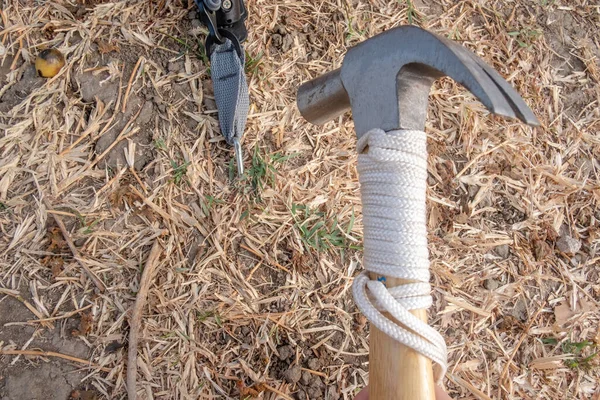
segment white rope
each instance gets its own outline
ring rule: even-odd
[[[441,381],[447,369],[447,351],[445,342],[441,335],[408,311],[432,306],[427,240],[426,209],[427,155],[425,133],[420,131],[395,131],[387,132],[377,129],[366,133],[358,142],[358,167],[363,207],[364,237],[364,265],[366,270],[354,280],[353,291],[357,306],[372,324],[389,336],[429,358],[439,366],[435,370],[437,383]],[[417,282],[389,288],[385,284],[385,277],[398,278]],[[380,277],[376,280],[369,279],[369,271]],[[399,324],[382,314],[387,311]]]

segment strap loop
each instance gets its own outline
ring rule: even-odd
[[[214,50],[211,56],[211,75],[213,82],[215,99],[219,113],[219,120],[222,133],[228,144],[233,146],[236,140],[241,141],[245,126],[249,109],[249,93],[244,68],[245,59],[242,47],[237,48],[234,41],[226,39],[224,44],[214,46]]]
[[[210,59],[215,49],[214,46],[224,44],[229,39],[233,45],[239,58],[242,60],[246,59],[240,42],[236,35],[230,31],[225,29],[218,29],[218,32],[222,38],[224,42],[219,42],[218,38],[212,35],[208,35],[206,39],[205,46],[206,52]]]

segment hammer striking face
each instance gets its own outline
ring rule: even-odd
[[[449,76],[471,91],[492,113],[519,119],[530,125],[538,125],[538,120],[516,91],[496,72],[471,52],[453,42],[416,27],[407,26],[390,30],[366,41],[349,50],[340,69],[329,73],[304,84],[299,88],[297,103],[302,114],[310,123],[323,124],[351,109],[358,138],[358,169],[363,204],[364,248],[363,263],[366,271],[356,278],[353,285],[354,297],[358,307],[371,323],[369,395],[370,400],[431,400],[435,398],[434,379],[441,383],[446,371],[446,346],[442,337],[428,325],[426,309],[432,305],[429,268],[426,214],[427,161],[425,122],[431,85],[438,77]]]

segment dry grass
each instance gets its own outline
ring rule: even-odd
[[[3,84],[0,95],[14,94],[18,99],[0,112],[0,297],[21,295],[36,314],[23,315],[23,321],[49,324],[73,317],[73,310],[91,309],[94,322],[84,339],[93,350],[92,367],[83,385],[111,399],[125,397],[126,351],[107,352],[108,343],[127,339],[129,313],[139,286],[140,272],[154,240],[160,240],[164,250],[145,310],[138,350],[138,395],[143,398],[178,399],[251,397],[274,398],[349,398],[367,382],[368,329],[352,303],[349,288],[360,263],[361,213],[355,166],[355,139],[348,116],[320,128],[301,120],[293,102],[298,84],[340,65],[346,48],[385,29],[410,21],[461,42],[486,60],[516,87],[541,120],[542,128],[533,129],[488,115],[478,102],[455,83],[445,79],[434,88],[427,131],[430,135],[430,243],[435,290],[431,321],[448,341],[450,364],[447,385],[454,398],[475,399],[598,398],[600,373],[598,365],[599,313],[600,91],[600,8],[591,1],[387,1],[250,1],[249,76],[252,106],[244,142],[248,179],[232,182],[232,152],[220,137],[206,67],[194,44],[202,34],[186,17],[193,6],[170,0],[99,2],[7,0],[1,12],[0,53]],[[94,145],[137,97],[154,102],[150,122],[137,122],[138,106],[113,144],[127,143],[128,164],[112,169],[104,166],[105,153],[95,154]],[[67,56],[67,67],[56,77],[24,89],[17,86],[33,58],[44,47],[58,47]],[[74,81],[83,71],[93,72],[119,89],[111,99],[84,102]],[[78,260],[49,232],[56,214],[63,220],[80,254]],[[296,363],[306,371],[308,386],[287,383],[284,372]],[[560,244],[568,236],[582,247],[574,254],[566,254]],[[143,152],[152,156],[141,171],[130,167]],[[98,276],[107,289],[102,292],[81,266]],[[13,351],[24,344],[0,343],[0,350]],[[140,132],[152,140],[135,143]]]

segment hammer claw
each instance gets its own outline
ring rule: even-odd
[[[511,99],[511,94],[519,98],[521,97],[506,82],[499,74],[484,62],[476,55],[466,48],[444,38],[440,39],[457,57],[458,64],[453,65],[453,68],[442,72],[446,75],[449,76],[469,90],[491,112],[495,114],[510,118],[519,118],[519,113],[516,112]]]
[[[529,125],[536,126],[540,125],[539,121],[532,111],[524,101],[522,98],[507,81],[502,78],[496,71],[476,56],[472,55],[472,57],[488,76],[497,86],[502,93],[512,109],[513,113],[506,115],[496,111],[497,110],[491,110],[493,113],[513,118],[517,118],[525,123]]]

